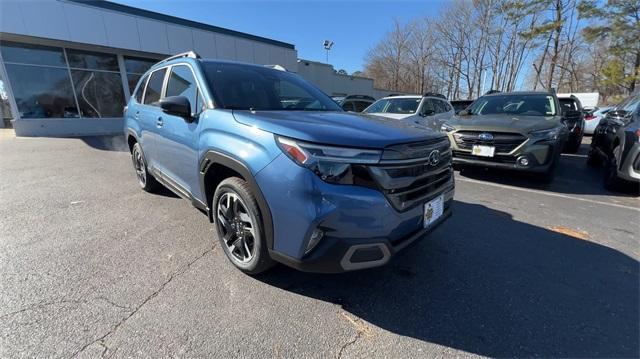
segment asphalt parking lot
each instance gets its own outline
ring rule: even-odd
[[[122,139],[98,138],[81,139],[15,138],[5,133],[0,142],[0,357],[27,357],[415,357],[451,355],[577,357],[639,357],[639,314],[640,202],[636,193],[613,193],[602,189],[599,171],[585,166],[586,144],[578,154],[562,156],[558,179],[548,186],[504,172],[466,171],[456,174],[457,185],[453,216],[432,234],[397,257],[387,267],[338,275],[304,274],[281,266],[254,279],[235,270],[223,255],[206,217],[172,193],[148,194],[139,189]]]

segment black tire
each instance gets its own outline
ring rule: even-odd
[[[139,143],[135,143],[132,149],[132,160],[134,168],[140,187],[144,190],[148,192],[154,192],[158,190],[161,186],[153,176],[149,173],[145,157],[141,147]]]
[[[235,177],[231,177],[222,181],[218,186],[215,192],[212,203],[213,213],[217,233],[220,244],[229,260],[239,269],[243,272],[252,275],[256,275],[269,269],[276,263],[269,257],[264,231],[264,226],[259,208],[255,197],[245,180]]]
[[[592,148],[588,154],[587,161],[587,165],[591,167],[596,167],[601,165],[602,164],[602,160],[598,153],[594,150]]]
[[[616,153],[620,151],[619,145],[616,145],[613,150],[611,154],[607,159],[605,163],[604,175],[603,180],[604,187],[609,190],[614,191],[619,190],[622,184],[622,180],[618,177],[617,173],[618,167],[618,162],[616,157]]]

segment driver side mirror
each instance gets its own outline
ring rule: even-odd
[[[186,122],[193,122],[194,118],[191,112],[191,106],[190,102],[188,98],[183,96],[169,96],[160,100],[160,107],[165,113],[182,117]]]
[[[468,116],[470,114],[468,110],[462,110],[458,112],[457,115],[460,116]]]

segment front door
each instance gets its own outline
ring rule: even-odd
[[[161,171],[172,184],[177,184],[180,190],[186,190],[191,195],[198,192],[199,181],[198,160],[198,138],[199,114],[201,110],[202,103],[196,80],[191,69],[188,65],[173,65],[170,70],[165,93],[165,97],[174,96],[183,96],[187,98],[191,105],[192,116],[188,118],[162,113],[159,136],[156,145],[156,152],[162,163]]]

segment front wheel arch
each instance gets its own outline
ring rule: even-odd
[[[199,170],[201,193],[203,193],[208,207],[209,220],[213,223],[213,196],[219,183],[225,179],[231,177],[239,177],[245,181],[253,193],[255,197],[264,222],[264,234],[268,249],[273,249],[274,234],[273,233],[273,224],[271,212],[262,192],[253,175],[247,166],[242,162],[224,153],[210,150],[201,158]]]

